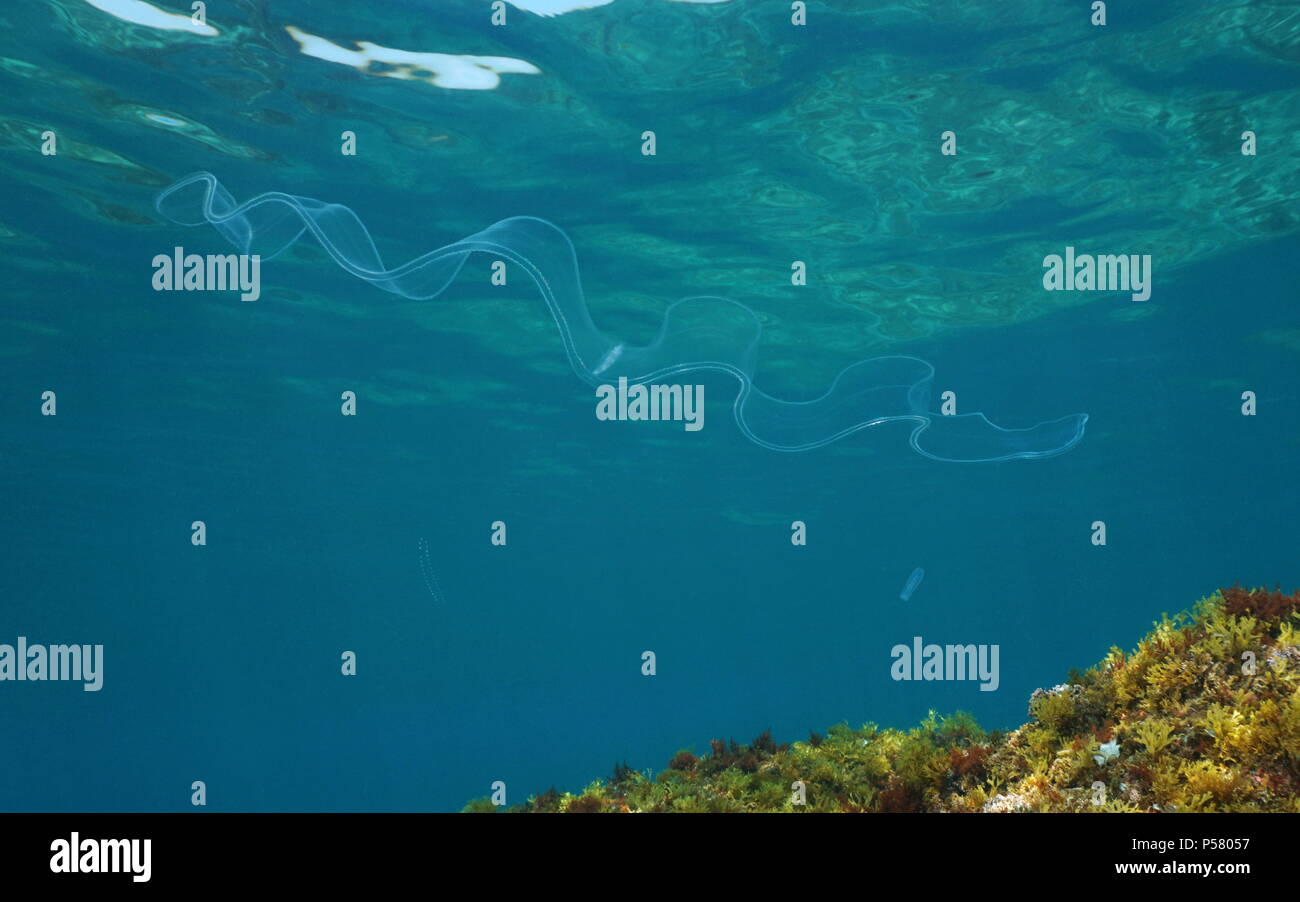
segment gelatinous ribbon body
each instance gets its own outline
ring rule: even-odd
[[[349,207],[278,192],[267,192],[240,203],[209,173],[193,173],[164,190],[155,202],[159,212],[172,221],[189,226],[210,224],[244,254],[259,254],[265,262],[309,233],[339,266],[356,277],[407,299],[436,298],[454,279],[473,252],[511,261],[530,277],[555,320],[568,359],[577,375],[593,386],[626,378],[632,384],[656,382],[684,372],[715,371],[732,375],[740,385],[733,407],[737,427],[753,442],[776,451],[801,451],[820,447],[868,427],[898,420],[914,423],[909,442],[918,453],[941,461],[990,461],[1045,457],[1066,451],[1082,438],[1087,414],[1073,414],[1023,429],[1000,428],[980,413],[944,416],[928,410],[934,370],[928,362],[908,355],[866,359],[844,368],[821,397],[806,401],[781,400],[757,389],[753,380],[761,328],[758,316],[743,304],[721,297],[690,297],[668,307],[657,337],[645,346],[633,346],[605,334],[593,323],[581,286],[575,250],[562,229],[542,219],[515,216],[392,268],[384,263],[367,228]]]

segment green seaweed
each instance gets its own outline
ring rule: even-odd
[[[510,808],[496,810],[486,798],[471,802],[464,811],[579,812],[1007,812],[1300,811],[1300,592],[1232,587],[1201,600],[1188,612],[1162,617],[1131,653],[1115,648],[1092,669],[1071,673],[1069,683],[1033,693],[1027,723],[1008,733],[984,731],[970,714],[930,715],[908,730],[839,724],[804,741],[778,745],[767,730],[748,745],[715,739],[703,757],[682,749],[658,775],[642,774],[620,764],[611,780],[595,780],[578,795],[552,790]]]

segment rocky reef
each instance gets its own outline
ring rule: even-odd
[[[506,810],[528,812],[1123,812],[1300,811],[1300,594],[1233,586],[1198,602],[1191,611],[1161,618],[1131,653],[1115,648],[1092,669],[1071,673],[1066,683],[1031,694],[1027,723],[1009,732],[983,730],[969,714],[931,715],[912,730],[838,725],[798,743],[777,744],[767,731],[748,745],[714,740],[707,755],[680,750],[657,777],[619,765],[611,778],[593,782],[578,794],[551,790]],[[496,810],[486,797],[466,805],[468,812]]]

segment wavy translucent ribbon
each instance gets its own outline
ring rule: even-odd
[[[594,325],[582,290],[574,247],[561,228],[539,218],[515,217],[499,221],[472,235],[391,268],[384,263],[367,228],[349,207],[279,192],[265,192],[239,204],[210,172],[188,175],[160,193],[155,206],[168,220],[188,226],[210,224],[244,254],[258,253],[267,261],[309,233],[338,265],[356,277],[407,299],[435,298],[452,282],[472,252],[509,260],[529,275],[555,320],[571,366],[589,384],[615,383],[622,376],[631,384],[655,382],[693,371],[719,371],[733,376],[740,385],[733,407],[737,427],[752,441],[771,450],[795,452],[817,448],[864,429],[892,421],[914,422],[909,444],[923,456],[942,461],[966,462],[1048,457],[1066,451],[1081,439],[1088,415],[1073,414],[1023,429],[1000,428],[981,413],[941,416],[928,410],[934,371],[929,362],[905,355],[866,359],[842,369],[823,396],[807,401],[782,400],[764,393],[753,382],[761,326],[757,315],[742,304],[721,297],[692,297],[675,302],[666,311],[657,337],[649,345],[634,346],[605,334]]]

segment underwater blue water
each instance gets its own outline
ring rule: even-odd
[[[1215,3],[1154,3],[1094,31],[1080,11],[1015,2],[993,16],[976,4],[811,4],[805,31],[791,27],[787,5],[628,0],[543,18],[513,5],[495,28],[486,3],[237,3],[209,13],[216,36],[133,23],[85,0],[52,0],[0,12],[0,78],[6,83],[0,197],[0,502],[0,641],[103,643],[105,686],[0,681],[0,810],[189,810],[192,781],[206,782],[209,810],[455,810],[502,779],[514,804],[553,785],[575,791],[622,763],[660,769],[677,749],[770,730],[783,743],[843,721],[908,727],[932,711],[970,710],[988,728],[1020,725],[1030,696],[1225,584],[1297,584],[1297,236],[1295,16],[1257,3],[1229,23]],[[381,291],[305,240],[261,267],[263,296],[151,290],[155,254],[229,252],[214,229],[170,223],[154,206],[167,187],[195,171],[211,171],[240,202],[271,190],[348,205],[392,266],[516,216],[542,217],[572,238],[592,321],[630,345],[651,345],[671,303],[697,294],[735,299],[764,326],[752,380],[780,399],[812,400],[855,360],[902,355],[934,366],[927,416],[940,419],[940,393],[1012,430],[1086,412],[1084,434],[1054,456],[963,464],[915,453],[912,418],[882,423],[805,451],[777,452],[752,441],[733,414],[735,373],[696,370],[664,379],[705,385],[705,427],[597,420],[592,386],[575,375],[554,317],[522,270],[491,286],[488,255],[469,257],[454,284],[434,299]],[[288,25],[356,54],[358,45],[526,61],[485,89],[441,85],[393,60],[348,64],[310,55]],[[1153,294],[1043,291],[1042,258],[1065,249],[1153,255]],[[1000,645],[1001,683],[892,681],[890,648],[920,635],[928,642]],[[1258,157],[1239,153],[1244,128],[1261,135]],[[957,132],[958,156],[939,154],[943,130]],[[808,262],[808,285],[790,285],[793,260]],[[342,392],[357,392],[357,417],[340,416]],[[45,390],[58,393],[57,416],[39,414]],[[39,153],[44,130],[58,134],[58,155]],[[342,131],[357,134],[357,155],[339,154]],[[342,651],[357,653],[357,675],[340,674]],[[207,524],[207,545],[190,544],[192,521]],[[656,131],[657,155],[641,154],[644,130]],[[1258,415],[1241,415],[1246,390],[1257,393]],[[507,523],[507,545],[491,544],[493,522]],[[791,544],[792,522],[806,523],[807,545]]]

